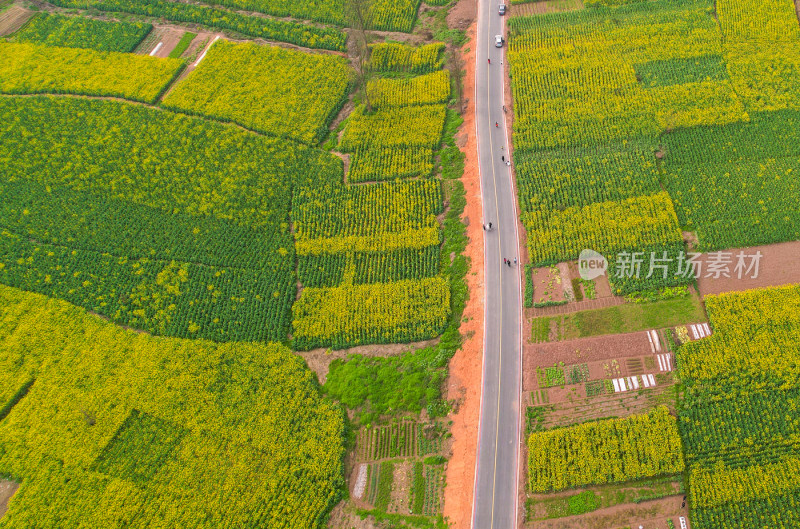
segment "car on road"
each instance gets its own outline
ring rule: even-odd
[[[505,15],[506,11],[506,5],[504,4],[499,4],[499,15]]]
[[[503,46],[504,39],[503,39],[502,35],[496,35],[495,38],[495,45],[498,49],[499,48]]]

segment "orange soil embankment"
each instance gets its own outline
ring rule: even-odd
[[[470,527],[478,436],[483,348],[484,296],[484,255],[482,221],[482,208],[474,117],[475,59],[474,45],[476,28],[473,22],[468,31],[469,42],[462,49],[468,50],[462,56],[466,71],[464,79],[464,97],[468,100],[463,124],[458,137],[467,139],[461,150],[466,154],[465,171],[462,179],[466,192],[466,205],[463,217],[468,222],[467,233],[469,241],[465,252],[471,263],[467,278],[469,298],[465,309],[461,332],[468,337],[460,350],[455,354],[450,363],[447,397],[458,401],[457,413],[451,414],[452,454],[447,467],[443,514],[454,529],[466,529]]]

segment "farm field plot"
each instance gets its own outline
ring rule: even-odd
[[[337,349],[368,343],[410,342],[432,338],[442,333],[449,319],[451,302],[449,278],[443,273],[447,267],[441,256],[442,230],[438,216],[444,212],[444,191],[441,181],[432,177],[434,152],[439,149],[447,120],[455,119],[440,102],[450,97],[449,74],[439,71],[405,79],[377,78],[367,87],[375,97],[376,108],[369,112],[364,104],[356,108],[347,119],[337,148],[351,155],[347,186],[338,179],[327,181],[317,178],[312,185],[302,187],[294,193],[292,214],[299,275],[304,290],[293,308],[293,337],[295,347],[305,350],[330,345]],[[404,47],[408,55],[420,52]],[[435,61],[438,51],[428,55]],[[422,176],[416,180],[403,177]]]
[[[100,51],[132,52],[151,30],[153,26],[143,23],[113,22],[102,21],[80,17],[69,17],[55,14],[39,13],[22,29],[14,35],[14,40],[18,42],[34,42],[56,47],[68,47],[94,49]]]
[[[663,186],[669,193],[677,213],[676,227],[696,233],[700,250],[713,250],[800,239],[800,226],[795,207],[797,191],[792,175],[797,171],[796,143],[800,30],[792,1],[745,2],[721,1],[716,4],[716,19],[705,0],[638,2],[611,8],[598,5],[584,11],[512,18],[509,22],[509,52],[515,108],[514,138],[523,222],[529,233],[531,261],[540,262],[549,242],[539,243],[539,233],[524,212],[558,219],[566,208],[650,195]],[[608,252],[603,229],[594,235],[585,228],[566,235],[567,257],[574,258],[583,247]],[[606,216],[617,230],[632,236],[624,217]],[[652,288],[635,282],[623,289]],[[627,251],[648,245],[641,240]],[[681,246],[670,247],[670,256]],[[663,286],[680,284],[677,279]]]
[[[284,20],[248,15],[199,3],[195,4],[165,0],[53,0],[53,4],[60,7],[102,11],[114,13],[124,13],[167,20],[181,24],[196,24],[226,31],[231,31],[252,38],[259,38],[289,43],[310,48],[345,51],[346,35],[340,28],[315,26],[296,21]]]
[[[696,231],[701,249],[716,250],[800,239],[800,214],[797,205],[800,200],[800,188],[796,176],[800,170],[800,112],[793,110],[753,113],[750,122],[721,126],[701,127],[677,131],[665,137],[665,147],[668,153],[664,165],[664,181],[674,201],[681,225]]]
[[[706,303],[715,332],[711,338],[683,345],[678,352],[678,364],[685,390],[679,413],[679,424],[685,447],[693,528],[706,529],[768,525],[777,529],[796,527],[798,523],[797,501],[800,494],[800,474],[797,470],[799,422],[794,411],[800,398],[800,374],[797,369],[800,337],[800,287],[795,285],[706,297]]]
[[[533,492],[555,491],[582,485],[620,482],[682,472],[684,465],[676,420],[664,406],[655,408],[646,415],[633,416],[623,419],[611,419],[564,428],[532,433],[528,439],[528,489]]]
[[[443,53],[446,46],[442,43],[434,43],[413,47],[399,43],[386,42],[370,44],[370,59],[372,68],[378,73],[399,72],[418,74],[430,73],[442,68],[444,64]]]
[[[0,42],[0,93],[9,94],[30,94],[45,93],[99,96],[112,96],[149,103],[154,102],[183,67],[183,62],[177,59],[165,59],[114,52],[104,52],[85,49],[52,47],[31,43],[18,43]]]
[[[163,103],[165,107],[238,123],[249,129],[267,134],[294,139],[309,144],[318,142],[327,130],[327,126],[344,103],[348,89],[348,68],[345,60],[335,56],[312,54],[253,44],[236,44],[225,41],[218,41],[212,45],[202,63],[169,93]]]
[[[157,525],[196,527],[260,524],[301,529],[323,527],[324,514],[337,500],[343,480],[344,414],[338,406],[321,398],[312,375],[301,359],[279,344],[229,344],[151,337],[120,329],[62,301],[1,286],[0,295],[4,309],[0,321],[0,399],[5,414],[0,426],[0,472],[22,482],[2,522],[9,527],[115,526],[150,527]]]
[[[288,229],[292,183],[312,167],[320,175],[337,169],[335,157],[277,140],[260,137],[227,126],[124,103],[46,97],[26,98],[0,97],[0,113],[6,118],[0,126],[0,157],[5,168],[0,185],[3,189],[0,278],[7,284],[59,297],[103,315],[120,324],[169,336],[211,338],[217,340],[284,340],[287,333],[294,291],[293,242]]]

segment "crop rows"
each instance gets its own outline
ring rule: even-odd
[[[433,157],[433,149],[426,147],[374,147],[368,146],[356,149],[350,156],[351,164],[347,175],[349,183],[361,183],[371,181],[389,180],[399,178],[430,176],[434,168]]]
[[[800,151],[795,139],[800,121],[800,112],[786,111],[755,114],[751,122],[731,126],[688,129],[667,137],[668,150],[677,154],[666,159],[664,181],[674,201],[681,224],[696,230],[703,249],[712,250],[741,247],[800,239],[800,218],[796,206],[800,198],[800,186],[794,176],[800,169]]]
[[[369,82],[367,89],[371,104],[378,108],[383,107],[417,105],[444,103],[450,98],[450,82],[449,71],[441,70],[432,73],[405,79],[383,78],[374,79]]]
[[[800,422],[796,418],[796,410],[800,400],[800,372],[797,367],[798,345],[800,336],[800,288],[791,286],[731,293],[706,297],[707,308],[715,331],[710,338],[684,344],[679,348],[677,363],[686,391],[680,405],[680,427],[686,449],[694,526],[703,529],[723,529],[745,526],[756,526],[786,529],[797,526],[797,508],[800,492],[797,454],[800,447]]]
[[[251,37],[285,42],[305,47],[341,51],[346,50],[346,34],[339,28],[315,26],[298,22],[252,16],[200,4],[190,4],[165,0],[54,0],[53,4],[66,8],[93,9],[115,13],[125,13],[167,20],[178,23],[195,24],[238,33]]]
[[[404,44],[387,42],[370,45],[370,62],[373,69],[378,72],[404,72],[418,74],[429,73],[443,68],[443,54],[445,46],[441,43],[428,44],[417,47],[412,47]]]
[[[422,510],[422,514],[429,516],[438,516],[441,512],[441,508],[442,496],[441,492],[443,479],[443,467],[439,465],[425,465],[424,471],[425,475],[425,488],[424,501]]]
[[[112,96],[150,103],[154,102],[184,66],[180,59],[159,58],[121,53],[72,48],[55,48],[33,43],[18,43],[0,42],[0,55],[9,59],[0,62],[0,93],[11,94],[35,94],[39,93],[72,94],[96,96]]]
[[[5,169],[0,184],[4,198],[2,212],[3,282],[70,300],[122,324],[160,334],[228,340],[282,340],[288,333],[291,302],[294,296],[292,239],[288,229],[291,184],[315,161],[304,149],[192,118],[116,102],[43,97],[11,98],[0,98],[0,155]]]
[[[360,429],[357,443],[359,447],[359,457],[366,461],[398,457],[412,457],[416,455],[417,441],[417,422],[409,420],[402,420],[386,425]]]
[[[348,68],[345,61],[337,56],[305,53],[278,47],[260,46],[252,43],[236,44],[220,40],[211,47],[202,63],[163,100],[166,107],[237,123],[247,128],[271,135],[295,139],[307,143],[315,143],[326,133],[328,125],[343,104],[348,90]]]
[[[341,461],[344,454],[344,416],[337,406],[323,399],[305,362],[282,346],[241,343],[219,345],[210,341],[160,338],[126,331],[65,302],[0,285],[0,389],[0,402],[9,398],[5,390],[36,373],[35,382],[4,419],[0,435],[0,470],[4,475],[25,476],[25,493],[17,495],[2,519],[7,527],[78,526],[177,527],[246,526],[256,519],[291,528],[320,528],[325,514],[337,502],[343,482]]]
[[[621,482],[662,475],[680,473],[684,467],[677,421],[669,413],[665,406],[661,406],[644,415],[635,415],[627,418],[605,420],[531,434],[528,439],[528,487],[531,492],[557,491],[579,486]]]
[[[424,279],[350,286],[346,285],[328,288],[304,288],[302,297],[292,305],[294,346],[302,350],[329,345],[337,349],[367,343],[391,343],[416,341],[435,337],[443,331],[450,312],[450,298],[449,285],[445,278],[438,276]]]
[[[440,248],[437,244],[419,249],[403,248],[387,251],[346,253],[322,255],[298,255],[298,278],[303,285],[314,287],[332,287],[347,281],[358,284],[390,282],[408,279],[420,279],[438,274],[440,263]]]
[[[136,48],[152,29],[152,25],[139,22],[108,22],[74,16],[70,17],[54,14],[38,13],[18,32],[13,36],[16,42],[33,42],[51,46],[93,49],[100,51],[131,52]]]
[[[427,105],[380,109],[371,114],[365,114],[363,107],[359,107],[351,115],[342,136],[340,147],[344,152],[352,152],[364,147],[376,148],[399,147],[419,147],[436,148],[440,142],[445,120],[445,107],[438,105]]]
[[[541,153],[525,153],[518,156],[516,162],[520,204],[524,213],[542,210],[563,210],[569,207],[584,206],[599,202],[618,201],[643,195],[653,195],[660,191],[659,176],[654,155],[638,145],[619,149],[581,149]]]
[[[543,212],[533,211],[522,216],[522,221],[528,232],[528,247],[532,261],[538,266],[577,258],[582,249],[591,248],[605,255],[610,255],[619,250],[649,245],[666,244],[682,241],[682,237],[672,204],[666,191],[654,195],[637,197],[619,201],[600,202],[584,207],[571,207],[558,212]]]

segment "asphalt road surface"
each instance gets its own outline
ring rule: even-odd
[[[510,167],[501,158],[508,158],[508,141],[504,125],[505,115],[503,108],[503,66],[507,42],[500,48],[495,47],[495,35],[505,35],[505,17],[498,14],[498,0],[478,0],[478,28],[476,50],[476,122],[484,218],[484,224],[493,223],[493,229],[485,232],[485,333],[479,439],[472,522],[473,529],[510,529],[516,526],[521,370],[521,347],[520,332],[521,310],[520,269],[512,262],[518,257],[517,207]],[[511,267],[504,264],[504,258],[512,261]]]

